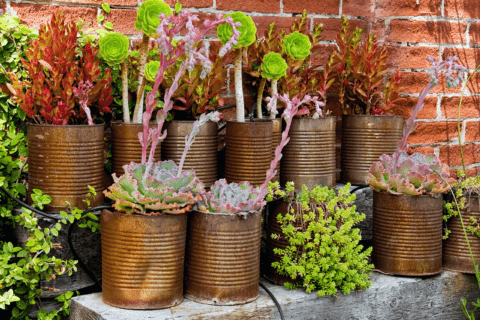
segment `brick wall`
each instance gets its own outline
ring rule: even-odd
[[[324,23],[323,42],[326,52],[323,58],[327,57],[332,48],[333,40],[339,29],[341,14],[347,15],[352,25],[368,29],[386,41],[390,47],[390,63],[401,68],[406,91],[396,112],[404,116],[408,116],[417,100],[420,90],[425,87],[429,78],[426,72],[429,65],[425,58],[432,56],[438,59],[453,53],[460,58],[460,62],[472,71],[480,62],[480,6],[477,0],[182,0],[183,7],[206,16],[212,13],[242,11],[252,16],[261,35],[272,21],[282,28],[288,28],[296,15],[300,13],[306,8],[311,26],[315,23]],[[440,156],[441,160],[456,168],[461,164],[457,142],[456,120],[460,89],[447,90],[442,82],[426,99],[425,107],[418,117],[419,127],[409,140],[413,151],[434,152]],[[4,2],[3,6],[8,12],[16,14],[25,23],[30,26],[38,26],[49,18],[53,9],[62,6],[68,15],[77,16],[99,28],[96,17],[101,14],[105,15],[106,20],[113,23],[116,31],[129,35],[133,39],[139,39],[140,35],[134,28],[136,13],[140,0],[105,0],[112,8],[111,13],[105,14],[100,7],[102,0],[60,0],[28,1],[13,0]],[[480,163],[480,96],[479,91],[480,73],[468,87],[461,114],[462,131],[461,136],[465,144],[465,158],[470,174],[477,173]],[[225,94],[227,102],[233,102],[233,85],[228,85]],[[334,114],[340,115],[334,103],[329,103],[334,109]],[[232,76],[233,67],[229,65],[229,80]],[[174,0],[166,0],[171,6]]]

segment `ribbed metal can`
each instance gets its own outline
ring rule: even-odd
[[[449,270],[474,274],[475,270],[466,241],[465,237],[459,216],[450,218],[448,222],[447,227],[451,232],[443,244],[443,268]],[[470,225],[470,218],[472,217],[477,220],[480,219],[480,203],[478,195],[467,196],[466,204],[467,208],[461,211],[462,218],[465,226]],[[470,245],[476,264],[480,264],[480,238],[467,231],[467,234]]]
[[[289,134],[290,140],[283,150],[283,156],[281,160],[281,186],[285,185],[289,181],[294,181],[296,191],[301,190],[302,185],[312,188],[319,185],[333,187],[336,185],[336,163],[335,140],[335,131],[336,121],[335,116],[315,119],[311,118],[294,118],[292,122]]]
[[[116,173],[117,177],[124,174],[123,166],[132,163],[130,162],[141,163],[142,149],[138,136],[138,132],[143,132],[143,124],[139,123],[126,123],[114,121],[111,124],[112,157],[112,173]],[[154,156],[154,161],[161,161],[161,146],[157,145]],[[151,128],[157,128],[157,123],[152,121],[149,126]],[[147,150],[147,158],[150,151],[150,145]]]
[[[201,303],[221,305],[231,305],[244,304],[257,299],[259,292],[261,229],[261,220],[262,216],[260,212],[250,213],[245,217],[233,214],[224,214],[195,211],[190,213],[188,230],[186,264],[185,270],[186,280],[185,297]]]
[[[189,150],[186,157],[183,168],[185,170],[193,169],[200,180],[208,187],[218,180],[218,157],[217,153],[218,145],[218,128],[216,123],[209,121],[200,127],[200,131],[197,135],[193,144]],[[192,131],[194,121],[183,121],[175,120],[165,124],[163,128],[167,130],[167,136],[163,142],[161,147],[162,151],[162,160],[172,160],[179,165],[185,146],[185,136]]]
[[[282,118],[274,118],[276,119],[271,119],[272,121],[272,159],[273,159],[275,155],[275,151],[277,147],[280,143],[282,138],[282,122],[283,124]],[[276,167],[277,171],[275,175],[272,179],[271,181],[274,182],[280,182],[281,163],[279,161]]]
[[[378,271],[389,274],[412,276],[426,276],[440,273],[442,269],[442,237],[443,201],[442,197],[435,198],[428,195],[396,195],[373,191],[373,211],[372,262]]]
[[[257,120],[254,122],[246,122],[228,121],[226,126],[225,147],[225,168],[224,173],[225,179],[229,182],[239,182],[246,181],[255,186],[261,185],[265,181],[266,175],[266,171],[269,169],[272,158],[272,132],[273,126],[271,120]]]
[[[394,153],[397,147],[398,141],[402,138],[403,132],[403,118],[400,116],[382,116],[360,115],[342,115],[341,161],[341,181],[348,182],[358,185],[366,185],[366,179],[368,171],[373,164],[378,161],[380,156],[384,154],[390,155]]]
[[[27,136],[29,149],[28,159],[29,165],[29,187],[28,202],[32,201],[30,195],[33,189],[40,189],[43,193],[52,197],[52,202],[44,209],[48,212],[58,212],[66,208],[65,204],[67,200],[74,207],[85,209],[86,205],[84,201],[89,193],[88,185],[94,187],[97,192],[96,198],[89,200],[92,207],[101,204],[104,199],[103,193],[104,185],[104,125],[68,125],[28,124]]]
[[[184,264],[187,224],[187,214],[150,216],[142,215],[131,215],[103,210],[101,215],[102,269],[102,301],[109,305],[121,308],[132,309],[160,309],[177,305],[183,301]]]

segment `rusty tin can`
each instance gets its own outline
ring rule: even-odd
[[[131,309],[160,309],[177,305],[183,301],[184,264],[187,224],[187,214],[150,216],[144,215],[131,215],[103,210],[101,215],[102,267],[102,301],[106,304],[120,308]]]
[[[112,172],[119,176],[124,174],[123,166],[132,163],[130,162],[141,163],[142,149],[138,136],[138,132],[143,132],[143,124],[139,123],[125,123],[117,121],[113,121],[111,124],[112,157]],[[154,161],[161,161],[161,146],[157,145],[154,155]],[[157,128],[157,123],[152,121],[149,126],[151,128]],[[150,145],[147,150],[147,158],[150,151]]]
[[[86,208],[85,200],[89,192],[88,185],[94,187],[97,193],[94,199],[90,199],[90,205],[94,207],[102,203],[104,199],[103,193],[104,185],[104,125],[68,125],[28,124],[28,131],[27,135],[29,150],[28,158],[29,168],[29,187],[28,202],[32,203],[30,195],[33,189],[40,189],[43,193],[52,197],[52,202],[44,208],[48,212],[58,212],[66,209],[66,200],[74,207],[82,209]]]
[[[185,170],[195,170],[196,176],[208,187],[218,180],[218,158],[217,154],[218,136],[218,128],[215,122],[209,121],[200,127],[200,131],[197,135],[193,144],[189,150],[186,157],[183,168]],[[167,131],[167,136],[163,142],[161,147],[162,151],[162,160],[172,160],[178,165],[180,162],[185,146],[185,136],[192,131],[194,121],[179,121],[175,120],[165,124],[164,127]]]
[[[312,188],[318,185],[331,187],[335,187],[336,183],[336,166],[335,135],[336,117],[326,117],[317,119],[309,118],[294,118],[292,122],[289,134],[290,140],[283,150],[283,156],[281,160],[282,171],[281,172],[281,186],[285,185],[289,181],[294,181],[296,191],[301,190],[302,185]]]
[[[459,216],[451,217],[447,224],[448,228],[451,232],[443,244],[443,268],[449,270],[474,274],[475,270],[466,241],[464,233]],[[477,220],[480,219],[480,203],[478,195],[467,196],[466,202],[467,208],[461,211],[463,222],[465,226],[470,225],[470,218],[472,217]],[[480,238],[467,231],[467,234],[470,245],[476,264],[480,264]]]
[[[227,121],[225,141],[226,142],[225,151],[225,167],[224,172],[225,178],[229,183],[246,181],[255,186],[261,185],[266,180],[266,171],[269,169],[272,158],[272,132],[273,126],[271,120],[260,120],[258,119],[253,122],[247,122]]]
[[[231,305],[244,304],[257,299],[259,292],[261,229],[261,220],[262,216],[260,212],[250,213],[246,217],[232,214],[213,213],[194,211],[190,213],[188,231],[188,240],[185,271],[186,277],[185,297],[201,303],[221,305]]]
[[[390,155],[394,153],[397,147],[397,142],[402,138],[403,132],[403,117],[399,116],[382,116],[360,115],[342,115],[342,122],[341,157],[341,181],[348,182],[359,185],[366,185],[366,179],[368,171],[373,164],[378,161],[380,156],[384,154]]]
[[[373,191],[373,232],[372,243],[373,247],[372,260],[376,270],[388,274],[412,276],[424,276],[437,274],[442,271],[442,232],[443,210],[443,197],[434,198],[428,195],[395,195]]]
[[[272,121],[272,159],[273,159],[275,155],[275,151],[277,147],[280,143],[282,138],[282,122],[283,124],[282,118],[274,118],[276,119],[271,119]],[[276,167],[277,171],[275,175],[272,179],[271,182],[276,182],[276,181],[280,182],[281,163],[279,161]]]

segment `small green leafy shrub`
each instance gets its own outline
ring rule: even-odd
[[[317,290],[318,296],[331,295],[336,296],[337,290],[341,290],[345,294],[349,294],[353,290],[367,289],[372,283],[368,278],[374,265],[367,263],[372,250],[371,247],[363,251],[363,246],[359,244],[361,238],[359,229],[353,228],[355,224],[365,219],[365,215],[356,212],[356,207],[351,205],[355,199],[355,194],[349,194],[350,185],[348,184],[336,195],[334,189],[318,186],[310,191],[306,186],[302,186],[302,191],[290,205],[290,212],[278,215],[277,219],[281,225],[282,235],[272,235],[273,239],[283,237],[291,244],[284,249],[275,248],[274,253],[282,256],[281,261],[272,263],[279,273],[298,280],[294,283],[286,283],[285,286],[290,289],[296,289],[302,286],[308,293]]]

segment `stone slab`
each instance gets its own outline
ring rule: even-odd
[[[423,278],[418,278],[391,276],[374,272],[372,276],[373,285],[368,289],[362,292],[353,292],[348,295],[338,294],[338,299],[331,297],[319,297],[314,293],[309,294],[302,290],[291,291],[279,286],[264,282],[277,299],[282,307],[286,319],[295,319],[306,320],[313,319],[326,320],[349,319],[363,320],[380,319],[384,320],[393,319],[464,319],[460,304],[460,299],[467,296],[469,303],[480,297],[480,292],[474,276],[453,272],[445,271],[440,275]],[[280,319],[279,314],[273,302],[264,290],[260,288],[260,295],[258,299],[251,303],[239,306],[216,306],[200,304],[187,300],[175,307],[161,310],[151,310],[145,311],[120,309],[106,305],[101,300],[101,293],[79,296],[72,299],[71,310],[71,320],[117,320],[150,319],[166,320],[175,319],[212,319]]]

